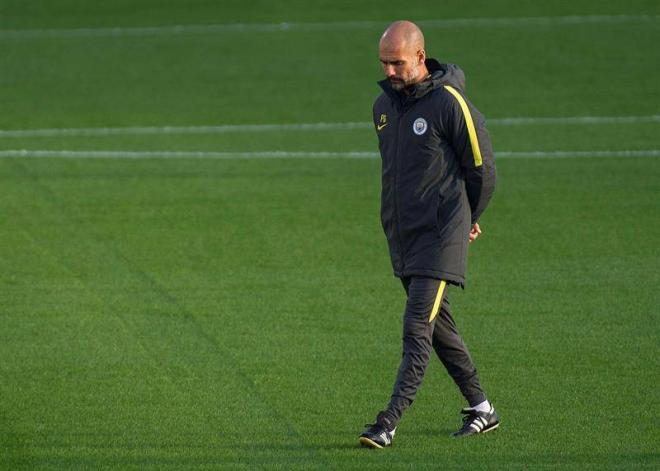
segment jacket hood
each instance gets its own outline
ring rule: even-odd
[[[427,68],[431,74],[431,80],[434,84],[434,88],[439,88],[440,86],[449,85],[462,91],[465,92],[465,74],[457,65],[451,64],[442,64],[432,58],[425,61]]]
[[[465,92],[465,74],[457,65],[451,64],[444,64],[432,58],[427,58],[425,64],[430,74],[430,78],[407,88],[407,92],[405,95],[416,98],[420,98],[430,92],[445,85],[449,85],[462,91]],[[400,97],[404,94],[393,89],[388,79],[385,79],[378,82],[381,87],[388,95],[392,95]]]

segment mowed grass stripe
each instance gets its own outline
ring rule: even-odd
[[[161,401],[170,402],[186,411],[185,419],[193,429],[208,433],[208,444],[241,447],[241,440],[250,440],[253,447],[272,443],[290,447],[301,455],[298,459],[324,462],[306,442],[295,425],[278,409],[244,369],[235,351],[222,345],[222,341],[209,332],[195,314],[152,274],[140,267],[91,223],[75,213],[69,200],[50,184],[51,178],[38,174],[22,162],[13,162],[11,166],[18,179],[29,184],[31,192],[31,203],[39,209],[22,213],[13,223],[23,228],[23,233],[40,252],[34,255],[43,263],[50,264],[64,274],[68,282],[82,287],[90,310],[117,318],[123,327],[116,335],[137,346],[145,355],[130,369],[134,372],[141,369],[151,376],[144,379],[147,384],[166,384]],[[260,428],[235,437],[228,436],[222,421],[232,416],[235,408],[245,408]],[[201,378],[203,382],[221,380],[226,389],[215,399],[208,394],[218,386],[208,385],[208,391],[197,391],[189,386],[192,378]],[[33,450],[48,457],[56,447],[43,446]],[[85,382],[85,366],[72,382]],[[73,305],[71,316],[85,316],[94,314],[77,311]],[[88,425],[84,417],[72,417],[68,420]],[[117,453],[121,448],[108,444],[108,453]],[[70,450],[64,437],[60,445],[65,451]],[[40,231],[42,223],[55,231]],[[142,453],[155,453],[146,446]],[[108,289],[112,283],[118,284],[117,289]],[[44,323],[45,332],[53,321]],[[154,398],[144,396],[146,404]],[[126,431],[129,438],[133,431]]]
[[[14,90],[7,92],[5,118],[0,117],[0,128],[30,128],[140,125],[164,122],[170,124],[257,122],[279,123],[329,121],[364,120],[378,91],[374,82],[382,76],[374,55],[378,35],[370,31],[357,31],[354,36],[338,32],[325,35],[309,33],[237,35],[227,36],[161,37],[150,39],[120,41],[102,38],[92,41],[6,42],[12,53],[7,56],[6,70],[13,72],[2,76]],[[454,31],[430,31],[428,44],[443,44],[428,52],[444,60],[459,63],[468,74],[469,95],[488,116],[505,113],[510,116],[577,114],[645,114],[658,113],[651,107],[645,77],[654,76],[648,69],[652,67],[635,46],[640,40],[652,43],[656,22],[638,24],[588,25],[569,29],[559,36],[552,27],[523,29],[524,41],[504,28],[490,31],[480,30],[479,35],[489,36],[481,48],[461,47],[459,41],[449,40]],[[593,107],[573,106],[573,97],[584,87],[585,75],[593,85],[588,91],[609,87],[601,72],[591,78],[586,71],[598,71],[604,60],[591,49],[606,35],[619,38],[610,50],[611,60],[627,59],[621,63],[631,75],[642,77],[634,88],[618,88]],[[260,79],[246,78],[240,67],[225,67],[210,57],[224,57],[223,62],[241,64],[245,56],[250,56]],[[550,82],[545,71],[549,62],[564,75],[571,76],[572,86],[566,87],[563,79]],[[554,51],[568,50],[560,56],[568,63],[559,62],[556,57],[529,53],[543,46]],[[290,74],[300,63],[295,57],[299,52],[307,57],[304,73]],[[508,73],[515,74],[516,94],[510,97]],[[281,51],[292,51],[279,61],[268,60]],[[626,108],[615,106],[625,89]],[[222,82],[232,85],[233,93],[222,93]],[[337,50],[354,51],[341,60]],[[8,113],[15,114],[18,119],[9,119]],[[296,93],[308,87],[309,93]],[[31,65],[27,70],[24,64],[27,59]],[[327,80],[334,75],[342,80]],[[496,98],[505,93],[507,100]],[[635,106],[639,100],[647,106]]]
[[[261,406],[246,418],[229,409],[229,419],[238,421],[235,440],[225,434],[213,439],[214,423],[208,424],[205,436],[186,434],[194,417],[181,417],[180,429],[151,430],[143,423],[125,439],[111,420],[99,423],[98,432],[57,418],[74,407],[20,409],[9,417],[22,422],[30,441],[22,452],[68,469],[86,458],[89,466],[214,464],[259,467],[293,464],[307,456],[309,467],[418,467],[458,469],[468,461],[476,468],[602,469],[655,463],[649,391],[654,381],[645,365],[653,358],[652,323],[652,268],[657,260],[646,217],[652,207],[653,178],[647,163],[633,160],[622,166],[611,160],[593,167],[587,162],[544,161],[506,162],[500,167],[501,185],[483,221],[485,238],[471,248],[470,285],[465,295],[452,292],[457,320],[481,369],[484,381],[505,421],[502,429],[474,442],[455,442],[447,435],[459,422],[460,397],[435,358],[416,402],[402,426],[393,449],[381,455],[358,449],[356,435],[387,398],[399,356],[399,318],[405,296],[391,275],[378,221],[378,162],[325,160],[320,167],[313,162],[136,162],[60,161],[0,162],[3,175],[13,175],[2,202],[9,213],[21,212],[21,218],[8,218],[57,254],[53,263],[65,263],[102,294],[109,315],[126,307],[141,334],[173,376],[181,362],[199,375],[209,374],[204,365],[225,361],[206,349],[187,357],[205,342],[187,344],[188,328],[181,329],[174,306],[165,305],[160,319],[154,312],[161,298],[131,270],[147,272],[188,311],[198,313],[206,328],[216,333],[243,325],[244,336],[222,335],[229,349],[240,352],[241,368],[258,381],[271,405],[285,411],[316,456],[283,439],[272,420],[261,420]],[[216,313],[203,305],[221,305],[228,296],[221,283],[228,277],[236,280],[235,309]],[[11,315],[18,331],[29,333],[35,319],[43,330],[50,317],[32,313]],[[168,407],[167,397],[156,396],[158,417],[167,425],[185,409]],[[43,369],[38,387],[20,395],[28,405],[38,405],[49,384]],[[232,379],[218,377],[187,385],[192,393],[205,396],[215,385]],[[71,388],[93,386],[94,375],[71,377],[68,365],[61,365]],[[118,404],[112,409],[118,417],[143,416],[137,404]],[[130,269],[112,269],[113,246],[130,261]],[[156,387],[163,381],[157,369],[145,372],[141,382]],[[25,389],[20,363],[10,370],[9,382]],[[42,183],[59,199],[54,206],[49,193],[37,194],[26,178]],[[640,416],[611,413],[631,403],[640,404]],[[205,414],[211,402],[182,401]],[[4,404],[9,411],[22,402],[14,392]],[[99,403],[112,400],[114,390],[99,390]],[[7,288],[32,294],[29,282]],[[67,322],[89,314],[77,309],[70,311]],[[66,289],[52,295],[53,300],[71,299]],[[52,364],[36,350],[30,361]],[[580,410],[591,419],[575,423],[575,410]],[[37,252],[28,269],[43,264]],[[10,339],[12,353],[23,345]],[[258,285],[263,301],[249,289]],[[19,249],[5,260],[17,260]],[[316,288],[307,282],[317,277]]]
[[[79,136],[141,135],[153,135],[164,134],[168,135],[187,134],[215,134],[255,132],[292,131],[333,131],[363,129],[371,129],[374,125],[370,122],[318,122],[314,123],[251,124],[234,124],[187,126],[142,126],[103,128],[66,128],[32,129],[0,130],[0,138],[36,137]],[[493,118],[487,120],[488,126],[562,125],[632,124],[649,123],[660,123],[660,115],[651,115],[647,116],[582,116],[550,117],[523,117]]]
[[[264,24],[254,23],[236,23],[201,25],[175,25],[148,27],[109,27],[95,28],[0,30],[0,39],[39,39],[101,37],[163,36],[171,36],[189,34],[213,34],[271,32],[320,32],[350,30],[379,30],[386,26],[388,22],[376,21],[337,21],[335,22],[290,22]],[[552,25],[553,26],[641,22],[655,22],[660,19],[660,15],[572,15],[568,16],[508,17],[482,17],[424,20],[416,21],[423,29],[489,27],[519,27]]]

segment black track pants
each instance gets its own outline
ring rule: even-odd
[[[478,374],[467,349],[456,328],[446,296],[447,285],[444,281],[423,277],[402,278],[403,284],[408,296],[403,319],[403,354],[390,402],[387,411],[397,424],[406,409],[410,406],[422,382],[432,347],[467,401],[472,406],[484,401],[486,397],[479,382]]]

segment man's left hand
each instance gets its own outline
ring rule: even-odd
[[[469,243],[470,243],[474,242],[481,233],[482,232],[478,223],[475,223],[472,228],[469,234]]]

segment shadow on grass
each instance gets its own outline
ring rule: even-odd
[[[445,427],[441,428],[430,428],[418,429],[405,434],[410,437],[429,438],[442,438],[453,439],[455,438],[451,435],[458,429],[454,429],[449,427]]]

